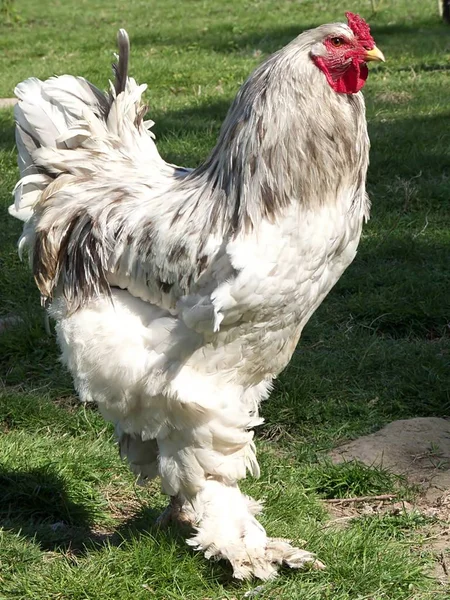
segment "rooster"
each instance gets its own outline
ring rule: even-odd
[[[83,78],[64,75],[43,82],[32,77],[16,86],[16,137],[21,175],[10,214],[25,221],[18,251],[28,246],[34,277],[50,316],[55,319],[58,343],[81,400],[96,402],[105,419],[114,423],[121,455],[142,480],[161,476],[163,490],[171,499],[161,521],[177,518],[190,522],[195,532],[187,542],[210,558],[229,560],[236,578],[274,578],[281,563],[296,568],[309,564],[319,568],[323,565],[312,553],[295,547],[287,540],[269,537],[256,518],[261,503],[241,493],[237,483],[249,473],[259,475],[252,429],[262,422],[258,406],[270,393],[273,380],[289,362],[305,324],[354,258],[363,224],[370,211],[365,185],[369,148],[362,90],[368,74],[367,61],[385,60],[360,16],[347,12],[348,23],[327,24],[305,32],[260,65],[240,88],[222,127],[217,144],[204,164],[192,170],[166,163],[158,153],[140,99],[146,87],[128,76],[129,40],[124,29],[118,35],[119,53],[112,90],[106,95]]]

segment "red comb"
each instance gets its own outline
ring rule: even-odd
[[[363,18],[356,14],[350,12],[346,12],[345,15],[348,21],[348,25],[353,32],[356,37],[362,42],[368,45],[372,48],[376,45],[371,35],[369,26]]]

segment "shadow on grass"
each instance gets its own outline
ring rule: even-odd
[[[93,516],[86,506],[69,498],[65,483],[61,477],[52,470],[51,466],[46,466],[30,470],[13,470],[0,467],[0,527],[5,531],[11,531],[22,535],[39,544],[43,550],[57,550],[64,551],[70,548],[77,547],[85,536],[92,541],[98,541],[99,535],[91,533]]]
[[[72,552],[82,552],[87,548],[100,547],[112,542],[118,543],[120,538],[126,538],[128,533],[136,532],[144,526],[151,527],[158,515],[157,510],[145,509],[118,528],[104,533],[96,532],[94,526],[94,516],[87,506],[70,498],[63,478],[53,471],[51,465],[47,466],[30,470],[13,470],[0,467],[0,526],[5,530],[18,532],[38,542],[43,550],[64,551],[70,548]]]
[[[18,518],[25,521],[34,520],[38,522],[64,522],[68,525],[87,525],[90,520],[89,512],[82,506],[69,499],[64,487],[63,480],[47,466],[28,471],[8,470],[0,467],[0,518],[3,523]]]
[[[219,53],[229,54],[242,51],[258,49],[265,55],[276,51],[288,43],[303,32],[323,24],[323,20],[312,22],[263,29],[256,24],[254,30],[246,26],[245,31],[237,30],[235,22],[223,22],[217,25],[211,25],[206,29],[202,30],[186,28],[183,32],[177,32],[177,36],[155,34],[150,28],[145,34],[131,32],[131,45],[144,48],[152,47],[173,46],[182,48],[197,47]],[[385,25],[372,22],[371,27],[372,34],[387,56],[399,50],[403,51],[407,48],[409,54],[420,59],[426,51],[441,45],[445,48],[448,38],[448,27],[439,20],[431,19],[427,21]],[[343,14],[337,21],[346,21]]]
[[[176,524],[161,529],[155,522],[161,511],[148,507],[142,507],[128,519],[118,526],[100,530],[95,528],[93,516],[86,506],[69,498],[63,479],[51,470],[51,465],[29,471],[0,468],[0,530],[12,532],[37,543],[42,551],[61,553],[67,557],[85,556],[112,546],[117,546],[131,542],[145,543],[144,538],[150,537],[159,545],[175,544],[185,553],[193,554],[196,552],[185,543],[192,531],[190,527]],[[225,584],[231,582],[232,578],[231,568],[224,563],[217,564],[209,563],[210,575],[220,583]]]
[[[15,147],[15,128],[12,113],[12,108],[7,110],[0,110],[0,150],[12,151]]]

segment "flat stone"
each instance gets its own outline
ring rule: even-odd
[[[2,108],[6,108],[14,106],[17,102],[17,98],[0,98],[0,109]]]
[[[357,460],[369,466],[380,466],[396,474],[405,476],[409,482],[419,485],[431,502],[442,496],[446,490],[450,490],[450,420],[432,417],[393,421],[376,433],[361,437],[333,450],[330,454],[332,460],[337,463],[345,461]]]

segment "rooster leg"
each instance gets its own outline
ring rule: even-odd
[[[120,455],[122,459],[128,461],[131,471],[135,474],[139,476],[138,483],[144,485],[146,481],[153,479],[158,476],[158,448],[156,440],[152,439],[143,441],[139,435],[132,435],[125,432],[121,429],[120,424],[116,424],[116,435],[118,442]]]
[[[268,538],[264,528],[255,517],[261,510],[261,504],[240,492],[237,481],[245,477],[247,468],[256,476],[258,472],[252,432],[248,431],[254,417],[242,404],[236,402],[230,411],[228,406],[211,409],[203,408],[201,413],[196,405],[186,403],[179,406],[179,419],[176,405],[172,403],[170,419],[174,428],[163,437],[157,438],[160,456],[159,467],[164,491],[171,496],[179,496],[182,500],[182,512],[194,526],[195,534],[187,543],[203,553],[206,558],[225,559],[231,563],[235,579],[245,579],[256,577],[265,580],[275,577],[281,564],[285,564],[293,568],[299,568],[307,565],[317,568],[324,567],[312,553],[294,547],[286,540]]]
[[[197,534],[187,543],[204,552],[206,558],[225,559],[231,563],[234,577],[238,579],[247,579],[255,577],[265,580],[273,579],[281,565],[297,568],[309,567],[322,570],[324,566],[311,552],[292,546],[288,540],[267,537],[265,530],[254,516],[262,509],[259,503],[241,493],[237,485],[229,485],[216,480],[207,480],[205,486],[192,501],[193,513],[197,520],[195,528]]]
[[[177,522],[181,524],[192,524],[188,514],[184,509],[184,505],[183,501],[179,495],[169,497],[170,499],[169,504],[166,508],[156,520],[156,525],[160,528],[165,528],[173,522]]]

